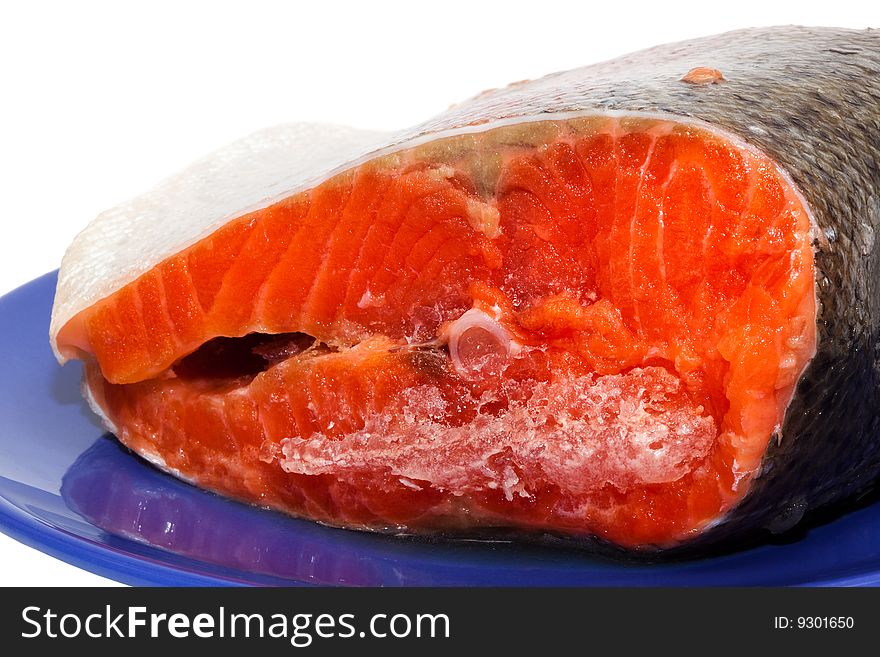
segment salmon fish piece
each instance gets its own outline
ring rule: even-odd
[[[555,534],[595,545],[650,552],[694,549],[796,524],[806,511],[864,492],[880,474],[877,336],[880,319],[875,232],[880,222],[880,38],[876,31],[788,27],[746,30],[655,48],[619,59],[483,93],[414,128],[390,135],[299,123],[258,132],[192,165],[148,192],[99,216],[74,240],[62,263],[50,330],[57,358],[85,361],[85,396],[119,440],[158,467],[199,486],[251,503],[338,526],[379,531],[475,535],[500,527],[525,537]]]

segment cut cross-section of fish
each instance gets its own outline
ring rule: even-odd
[[[651,549],[703,544],[777,523],[792,499],[813,507],[865,489],[880,471],[880,445],[869,431],[878,421],[877,395],[860,349],[874,350],[880,312],[868,298],[876,223],[876,134],[866,140],[862,113],[880,117],[878,81],[860,70],[880,73],[880,42],[872,32],[777,28],[739,32],[658,49],[479,96],[414,130],[390,136],[321,129],[323,152],[309,169],[302,127],[270,130],[205,160],[144,196],[97,219],[71,248],[62,267],[51,329],[58,358],[83,357],[89,398],[123,443],[195,484],[244,500],[335,525],[376,530],[467,533],[494,527],[602,540],[624,548]],[[800,89],[782,70],[829,76],[823,97],[779,105]],[[114,240],[132,230],[125,217],[144,227],[147,258],[138,263],[112,251]],[[840,44],[855,55],[815,55],[817,44]],[[868,376],[859,390],[843,382],[846,367]],[[842,305],[844,298],[871,304],[862,309]],[[833,185],[818,162],[845,182]],[[853,418],[845,427],[830,421],[847,413]],[[816,131],[801,131],[808,114]]]

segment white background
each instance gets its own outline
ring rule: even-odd
[[[260,127],[292,120],[313,120],[392,130],[416,123],[484,89],[598,61],[652,45],[748,26],[787,24],[880,27],[880,10],[874,2],[781,2],[738,0],[731,2],[553,2],[546,0],[487,2],[451,0],[429,2],[181,2],[79,2],[2,3],[0,17],[0,295],[56,267],[75,233],[99,212],[139,192],[203,154]],[[56,560],[0,534],[0,585],[87,585],[111,582]],[[19,375],[2,369],[2,376]]]

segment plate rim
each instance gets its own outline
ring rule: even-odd
[[[250,583],[185,570],[128,552],[114,550],[46,523],[9,502],[5,497],[0,497],[0,532],[21,543],[59,560],[97,575],[131,586],[246,586]],[[291,580],[291,585],[297,584],[296,580]]]
[[[318,585],[348,587],[345,583],[319,583],[270,575],[265,575],[266,582],[255,581],[261,574],[241,570],[241,578],[191,569],[134,552],[114,548],[109,545],[96,542],[48,523],[14,503],[4,495],[0,495],[0,532],[21,543],[61,561],[95,574],[130,586],[212,586],[216,587],[271,586],[307,587]],[[811,578],[787,586],[800,587],[880,587],[880,563],[876,568],[835,576]],[[0,295],[0,302],[11,302],[16,297],[58,276],[57,268]],[[137,544],[164,552],[197,565],[206,564],[235,573],[234,568],[167,551],[157,546],[131,541]],[[697,584],[663,584],[669,588],[710,586],[735,587],[763,586],[759,584]],[[498,583],[473,583],[468,586],[506,586]],[[649,582],[641,585],[623,585],[632,588],[653,588]],[[105,531],[84,517],[83,521],[105,533]],[[589,588],[591,584],[577,584],[582,588]],[[391,584],[398,586],[412,586],[404,584]],[[255,579],[247,579],[248,574]]]

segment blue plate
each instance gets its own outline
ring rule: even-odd
[[[25,543],[97,574],[131,584],[168,585],[566,585],[687,586],[704,585],[880,585],[880,502],[871,503],[806,532],[799,540],[771,544],[704,559],[661,564],[623,563],[574,551],[499,542],[428,542],[333,529],[229,501],[175,480],[138,459],[101,430],[79,395],[81,368],[76,362],[59,368],[50,351],[47,335],[56,274],[43,276],[0,299],[0,357],[4,374],[0,384],[0,530]]]

